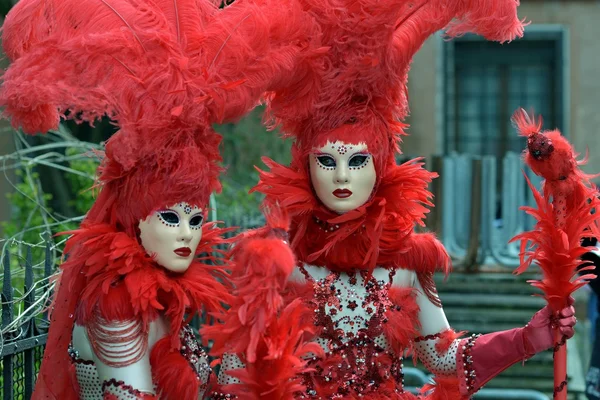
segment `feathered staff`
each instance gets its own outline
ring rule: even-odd
[[[541,289],[547,302],[555,313],[569,305],[570,294],[586,284],[586,280],[595,277],[592,273],[578,276],[578,267],[581,263],[580,257],[589,250],[581,245],[581,239],[591,233],[596,236],[599,234],[598,223],[600,213],[592,213],[593,208],[599,209],[600,202],[597,197],[597,190],[589,180],[597,176],[585,174],[578,166],[585,164],[587,158],[577,161],[578,155],[568,141],[556,130],[542,132],[542,119],[529,116],[525,110],[519,109],[514,114],[512,120],[520,135],[527,137],[527,148],[524,154],[525,163],[532,169],[535,174],[544,178],[541,194],[526,177],[529,187],[533,193],[537,207],[522,207],[522,209],[535,218],[537,222],[533,230],[516,235],[511,241],[521,240],[520,265],[514,273],[521,274],[534,262],[541,266],[543,279],[529,281],[532,285]],[[566,342],[556,326],[554,332],[554,399],[567,399],[566,357],[567,351]],[[591,266],[582,268],[588,270],[595,268]]]

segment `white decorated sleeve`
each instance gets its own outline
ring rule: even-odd
[[[442,307],[439,307],[432,303],[425,293],[415,274],[413,280],[413,285],[417,290],[417,303],[420,309],[419,313],[420,329],[419,336],[414,339],[414,348],[415,354],[430,372],[436,375],[447,376],[455,376],[457,372],[456,365],[456,356],[459,345],[460,339],[456,339],[452,342],[447,350],[441,352],[436,349],[436,345],[439,341],[442,333],[450,329],[450,327]]]
[[[97,369],[99,380],[102,385],[104,396],[112,395],[119,399],[125,399],[138,398],[144,395],[156,395],[152,377],[150,361],[150,350],[152,346],[162,334],[159,327],[155,323],[150,324],[149,332],[141,332],[133,337],[122,332],[130,331],[140,322],[136,320],[110,322],[104,321],[93,329],[86,329],[87,343],[95,343],[90,348],[92,357]],[[102,335],[95,334],[101,330]],[[110,339],[103,339],[110,335]]]
[[[228,353],[223,355],[221,363],[221,367],[219,372],[218,381],[219,386],[231,384],[236,384],[241,382],[238,379],[233,377],[228,374],[228,371],[239,369],[241,369],[245,367],[244,363],[241,361],[237,355]]]

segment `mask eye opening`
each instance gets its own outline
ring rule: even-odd
[[[157,212],[160,218],[166,225],[171,226],[175,226],[179,225],[180,221],[179,215],[174,211],[172,210],[165,210]]]
[[[189,223],[191,227],[197,229],[201,227],[203,222],[204,217],[200,214],[196,214],[191,218]]]
[[[316,156],[316,158],[317,162],[322,166],[328,168],[332,168],[336,166],[336,162],[334,158],[332,156],[328,155],[320,155]]]
[[[365,154],[357,154],[353,156],[352,156],[349,161],[348,163],[349,167],[353,167],[354,168],[363,166],[369,159],[371,155]]]

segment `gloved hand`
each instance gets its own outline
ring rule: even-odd
[[[568,300],[568,306],[558,312],[554,316],[550,307],[546,306],[535,314],[527,325],[523,329],[525,348],[529,357],[554,346],[553,333],[553,328],[558,327],[565,340],[571,338],[574,334],[574,327],[576,323],[575,310],[573,306],[575,300],[570,296]]]
[[[568,306],[555,315],[548,306],[537,312],[525,327],[481,335],[474,335],[461,341],[457,355],[457,369],[459,377],[459,388],[461,395],[469,397],[501,372],[518,361],[524,360],[538,353],[554,346],[553,333],[553,327],[558,326],[565,340],[573,336],[576,320],[573,306],[574,300],[571,296],[568,301]]]

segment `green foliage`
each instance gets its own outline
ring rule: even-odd
[[[43,241],[49,239],[49,236],[64,231],[76,228],[78,223],[68,222],[56,224],[60,219],[54,215],[52,210],[48,204],[52,198],[52,194],[42,192],[38,173],[31,166],[27,166],[15,171],[18,181],[15,192],[6,194],[12,207],[11,220],[1,223],[6,238],[13,238],[19,242],[42,245],[41,247],[32,249],[34,261],[43,259]],[[68,203],[79,216],[86,213],[93,203],[93,193],[89,188],[93,181],[87,177],[72,173],[66,173],[66,179],[74,196]],[[78,157],[79,149],[71,148],[66,151],[68,159],[67,166],[71,169],[94,177],[97,166],[97,162],[90,157]]]
[[[73,199],[69,201],[69,206],[72,207],[77,214],[82,215],[86,213],[91,207],[94,201],[95,194],[93,189],[91,189],[92,181],[87,177],[76,174],[67,174],[66,177],[70,187],[71,191],[74,195]],[[69,162],[69,166],[70,168],[86,174],[91,177],[96,175],[96,170],[98,166],[98,162],[91,157],[87,157],[79,159],[74,159]],[[66,149],[66,156],[76,156],[79,152],[77,149],[71,148]]]
[[[16,188],[15,192],[6,194],[12,206],[12,211],[10,220],[1,224],[6,237],[29,243],[38,243],[44,238],[40,235],[49,232],[44,232],[43,227],[47,225],[47,213],[49,210],[46,205],[52,198],[52,195],[42,192],[39,182],[39,175],[32,171],[30,167],[24,167],[23,169],[15,171],[17,178],[20,182],[16,184]],[[37,226],[41,230],[35,229]]]
[[[259,213],[259,205],[263,197],[257,193],[248,194],[249,190],[258,183],[258,174],[255,167],[264,168],[261,157],[268,156],[280,163],[287,165],[291,161],[290,149],[292,140],[283,140],[278,137],[278,132],[268,132],[262,123],[263,107],[259,107],[235,124],[226,124],[214,127],[223,137],[222,153],[227,172],[222,176],[223,192],[216,196],[218,220],[223,220],[228,223],[241,215],[252,216]]]

